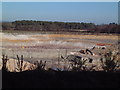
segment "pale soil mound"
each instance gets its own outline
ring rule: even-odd
[[[8,71],[13,72],[20,72],[19,69],[17,62],[18,64],[18,60],[14,59],[10,59],[7,61],[7,65],[6,63]],[[23,61],[23,64],[22,71],[31,70],[35,69],[37,67],[35,65],[26,61]],[[0,59],[0,70],[2,67],[2,59]],[[1,57],[0,56],[0,58],[1,58]]]

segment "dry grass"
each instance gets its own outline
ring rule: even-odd
[[[20,42],[29,42],[34,41],[29,39],[27,40],[20,40],[10,39],[4,38],[6,39],[2,39],[2,41],[9,42],[17,43]]]
[[[63,34],[46,34],[42,35],[30,35],[29,38],[25,39],[27,38],[23,39],[13,39],[15,38],[11,39],[7,37],[3,38],[1,36],[0,41],[1,43],[2,41],[9,42],[17,43],[21,42],[25,42],[40,41],[44,41],[45,42],[55,40],[56,38],[67,38],[72,39],[73,38],[82,39],[80,40],[65,40],[63,39],[63,41],[72,42],[81,42],[83,38],[84,39],[93,39],[104,40],[102,39],[107,40],[118,40],[118,36],[116,35],[77,35]]]
[[[4,38],[6,39],[2,39],[1,41],[8,42],[16,43],[23,42],[29,42],[38,41],[42,41],[46,42],[51,40],[55,40],[53,39],[23,39],[25,40],[17,39],[12,39]]]
[[[43,37],[56,38],[74,38],[87,39],[105,39],[118,40],[118,36],[116,35],[77,35],[63,34],[48,34],[44,35],[35,35],[31,37]]]

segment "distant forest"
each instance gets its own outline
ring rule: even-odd
[[[37,21],[27,20],[23,20],[21,21],[7,22],[3,22],[2,25],[2,30],[22,30],[31,31],[29,30],[34,31],[48,31],[63,32],[79,32],[83,33],[81,32],[94,33],[120,33],[120,25],[119,25],[115,23],[106,24],[100,25],[96,25],[93,23],[88,23],[80,22],[82,23],[68,22],[58,22],[42,21]]]

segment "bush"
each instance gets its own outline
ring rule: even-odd
[[[116,56],[114,55],[113,57],[111,50],[110,52],[105,54],[104,57],[105,57],[105,61],[104,62],[102,57],[101,59],[102,65],[103,70],[107,72],[112,71],[114,72],[117,71],[117,70],[120,66],[117,60],[116,61]]]
[[[7,56],[3,55],[2,54],[3,58],[2,56],[2,62],[3,66],[2,67],[2,71],[8,71],[7,66],[7,61],[9,60]]]
[[[82,61],[82,57],[73,55],[69,55],[67,58],[71,63],[72,72],[73,71],[81,71],[85,69],[85,66],[84,66],[87,60],[83,59]]]
[[[47,61],[43,62],[41,59],[39,63],[39,61],[36,61],[34,64],[38,67],[34,70],[45,70],[46,62]]]

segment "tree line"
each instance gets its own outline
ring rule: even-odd
[[[88,23],[80,22],[82,23],[68,22],[58,22],[44,21],[40,21],[24,20],[20,20],[22,21],[7,22],[3,22],[2,25],[2,30],[22,30],[31,31],[29,30],[36,31],[54,31],[58,32],[62,31],[63,33],[63,31],[68,32],[85,32],[100,33],[120,33],[120,25],[119,25],[115,23],[106,24],[100,25],[96,25],[93,23]]]

